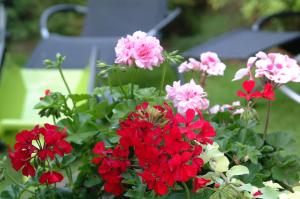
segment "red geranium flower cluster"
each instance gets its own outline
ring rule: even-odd
[[[186,116],[173,113],[171,108],[166,104],[163,106],[149,106],[147,102],[137,106],[135,112],[130,113],[125,121],[120,122],[120,128],[116,131],[120,137],[120,143],[116,146],[114,150],[109,149],[105,151],[102,141],[96,145],[93,151],[100,156],[99,161],[94,159],[94,163],[99,163],[98,172],[106,182],[106,184],[112,184],[118,181],[118,185],[111,186],[111,190],[105,189],[107,191],[119,196],[122,192],[121,178],[121,173],[126,171],[131,164],[138,165],[140,171],[138,174],[147,185],[150,190],[154,190],[158,195],[164,195],[168,193],[169,187],[174,187],[175,182],[186,182],[194,178],[195,187],[194,191],[201,187],[198,180],[197,175],[204,163],[199,156],[202,152],[202,144],[212,143],[211,138],[216,135],[215,131],[209,122],[205,121],[199,111],[197,118],[195,111],[190,109],[186,112]],[[129,159],[129,150],[133,152],[130,158],[133,162],[130,164]],[[116,153],[116,149],[122,151]],[[117,187],[114,191],[112,187]],[[111,176],[108,179],[107,175]]]
[[[98,172],[106,183],[104,185],[104,191],[112,193],[116,195],[120,195],[124,190],[121,184],[122,179],[121,174],[126,171],[128,166],[130,165],[130,161],[128,159],[129,151],[128,149],[124,149],[121,145],[116,146],[113,150],[111,149],[105,150],[105,147],[103,142],[98,142],[93,149],[93,153],[99,155],[92,160],[93,163],[97,164],[101,163],[99,167],[98,168]]]
[[[276,99],[274,97],[275,95],[274,90],[272,84],[269,83],[265,84],[263,91],[254,91],[255,85],[255,81],[253,80],[247,80],[243,82],[243,87],[245,91],[246,92],[240,91],[242,90],[237,91],[237,95],[242,98],[244,98],[248,101],[252,99],[253,98],[264,98],[268,100],[272,100]]]
[[[16,135],[16,143],[14,146],[15,151],[9,153],[9,157],[10,157],[13,168],[18,171],[22,168],[22,174],[26,176],[35,176],[37,168],[33,166],[32,162],[38,162],[45,161],[48,157],[52,160],[54,160],[56,154],[62,157],[66,154],[70,153],[72,150],[71,144],[64,140],[67,135],[65,131],[59,131],[57,126],[46,124],[45,123],[44,127],[37,126],[31,131],[26,130],[22,131]],[[40,183],[44,184],[46,182],[50,184],[62,181],[63,177],[60,173],[53,171],[49,171],[42,174],[40,178]]]

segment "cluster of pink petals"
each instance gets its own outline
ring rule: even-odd
[[[115,49],[116,56],[115,63],[119,64],[123,64],[131,66],[135,64],[135,65],[140,68],[153,70],[153,67],[158,67],[164,61],[164,57],[162,55],[163,49],[160,44],[159,40],[152,36],[148,36],[145,32],[139,31],[133,33],[133,35],[128,35],[124,38],[119,39]]]
[[[184,62],[180,65],[178,69],[179,73],[181,73],[191,71],[200,71],[205,72],[210,75],[218,76],[219,75],[223,75],[226,68],[226,65],[220,61],[220,60],[217,54],[213,52],[205,52],[200,55],[200,61],[197,60],[192,58],[189,58],[189,60]]]
[[[203,110],[207,109],[209,105],[209,103],[208,99],[206,99],[207,94],[206,94],[201,86],[196,84],[193,79],[189,81],[191,82],[181,85],[179,81],[177,81],[173,82],[173,86],[171,86],[167,85],[166,88],[167,94],[166,98],[172,101],[174,106],[176,107],[179,113],[184,113],[189,109],[197,110],[195,109]]]
[[[250,75],[250,79],[253,78],[250,71],[254,63],[256,67],[255,70],[255,77],[265,77],[275,83],[282,84],[289,82],[300,82],[300,68],[296,60],[292,59],[288,55],[284,55],[279,53],[269,53],[267,54],[263,52],[258,52],[255,57],[251,57],[248,59],[247,68],[244,68],[237,71],[233,80],[237,80],[241,79],[245,76]]]
[[[228,111],[232,112],[233,115],[242,114],[244,111],[244,109],[239,107],[242,105],[240,105],[240,101],[236,101],[234,102],[230,105],[231,104],[218,105],[220,104],[215,105],[209,109],[209,113],[212,114],[216,114],[220,112],[223,112]]]

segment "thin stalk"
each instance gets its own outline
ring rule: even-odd
[[[206,76],[207,76],[205,72],[202,72],[201,75],[200,80],[200,84],[202,88],[204,88],[206,84]]]
[[[186,199],[190,199],[190,192],[185,182],[182,182],[182,184],[185,190],[186,194]]]
[[[12,177],[7,173],[7,175],[6,175],[11,181],[22,189],[27,191],[28,192],[32,194],[34,194],[36,193],[28,189],[24,186],[23,185],[16,181],[17,180]]]
[[[163,67],[162,71],[161,82],[159,93],[159,97],[161,95],[164,85],[165,81],[166,71],[167,67],[166,69],[166,64],[163,64],[162,68]]]
[[[267,112],[265,124],[263,135],[263,140],[265,140],[267,135],[267,132],[269,124],[270,116],[271,102],[272,101],[268,100],[267,107]]]
[[[64,83],[69,95],[70,95],[71,97],[72,93],[68,84],[63,73],[61,66],[60,65],[57,67],[61,77]],[[76,109],[76,104],[74,100],[73,99],[72,97],[71,100],[73,104],[73,109],[77,110]]]
[[[109,76],[109,74],[107,74],[108,83],[109,85],[110,93],[112,93],[112,85],[111,80]]]
[[[65,169],[66,173],[70,186],[73,186],[73,179],[72,172],[70,167],[66,167]]]
[[[53,123],[55,126],[56,124],[56,120],[54,115],[52,115]]]
[[[123,88],[122,83],[119,72],[118,68],[116,71],[117,75],[117,77],[120,89],[121,89],[121,91],[126,98],[128,98],[127,94],[126,93]]]
[[[135,80],[134,82],[135,78],[135,75],[134,70],[136,69],[133,69],[133,73],[131,79],[131,98],[134,99],[134,86]]]

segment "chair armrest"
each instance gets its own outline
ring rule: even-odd
[[[281,12],[266,16],[259,18],[252,26],[252,30],[254,31],[258,31],[267,23],[272,19],[275,18],[279,18],[292,17],[296,17],[294,16],[300,17],[300,12],[295,12],[292,11],[288,12]]]
[[[176,8],[176,9],[170,12],[165,18],[155,25],[152,29],[148,31],[148,34],[153,36],[157,34],[158,32],[172,21],[181,13],[181,9],[180,8]]]
[[[43,39],[45,39],[49,38],[50,34],[48,29],[47,26],[48,19],[54,14],[58,12],[67,12],[71,11],[80,13],[85,14],[87,13],[87,7],[79,5],[69,4],[59,4],[51,7],[44,11],[40,19],[40,33]]]

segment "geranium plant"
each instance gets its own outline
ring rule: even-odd
[[[193,198],[222,199],[245,198],[284,199],[299,198],[300,193],[299,182],[300,161],[298,156],[288,154],[285,150],[285,145],[290,144],[293,140],[285,133],[268,133],[269,117],[271,110],[271,101],[276,99],[274,90],[283,84],[292,81],[300,82],[300,68],[294,60],[285,55],[275,53],[267,54],[260,52],[248,61],[247,68],[238,70],[233,80],[239,80],[246,76],[250,77],[241,84],[242,89],[237,91],[237,97],[245,100],[245,106],[238,101],[224,105],[210,105],[205,88],[207,78],[224,74],[226,67],[221,61],[216,53],[208,52],[201,54],[199,60],[191,58],[178,66],[179,73],[195,71],[192,79],[187,83],[179,81],[165,87],[166,64],[180,64],[183,58],[175,52],[167,53],[161,46],[159,40],[143,32],[138,31],[119,40],[116,49],[116,62],[112,66],[99,61],[100,77],[107,79],[108,84],[94,89],[93,94],[74,94],[69,88],[61,67],[64,57],[58,54],[56,60],[45,60],[45,66],[58,69],[66,88],[67,94],[47,90],[35,107],[39,112],[40,116],[52,118],[54,124],[41,124],[30,130],[23,130],[16,135],[16,143],[0,163],[0,171],[3,176],[14,183],[9,189],[2,191],[1,198],[147,198]],[[152,87],[141,88],[132,82],[128,85],[122,83],[118,76],[133,67],[139,70],[152,70],[163,66],[160,89]],[[267,102],[268,110],[264,132],[257,132],[258,117],[254,107],[259,99]],[[21,172],[24,178],[16,179],[5,165],[9,158],[12,169]],[[110,77],[115,73],[119,82],[113,87]],[[251,73],[255,67],[255,76]]]

